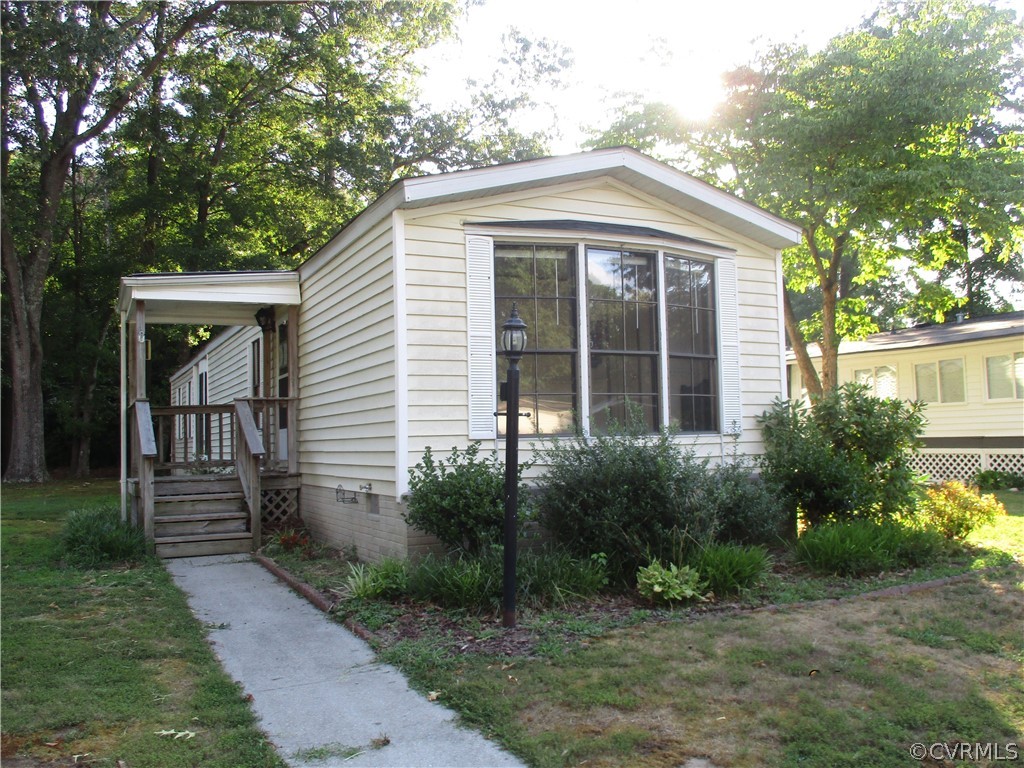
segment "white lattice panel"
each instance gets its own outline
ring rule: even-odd
[[[1017,453],[1015,454],[991,454],[987,457],[988,469],[999,471],[1007,472],[1018,475],[1024,475],[1024,453]]]
[[[261,515],[263,527],[273,529],[288,524],[294,524],[298,519],[298,489],[263,489],[261,501]]]
[[[915,471],[927,475],[931,482],[943,482],[949,480],[959,480],[963,482],[969,482],[982,467],[982,457],[980,453],[956,453],[952,452],[932,453],[919,452],[914,458],[912,466]]]

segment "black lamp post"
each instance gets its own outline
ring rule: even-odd
[[[504,535],[502,622],[504,627],[514,627],[516,623],[515,595],[516,590],[518,476],[519,400],[520,373],[518,365],[526,346],[526,324],[519,316],[517,305],[513,302],[511,314],[502,327],[501,348],[508,361],[506,385],[506,437]]]

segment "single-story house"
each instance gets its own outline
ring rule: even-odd
[[[763,448],[756,418],[786,389],[786,355],[782,302],[781,249],[800,242],[800,229],[774,215],[631,149],[615,148],[398,181],[293,272],[134,275],[123,279],[120,300],[123,330],[126,499],[166,556],[258,544],[261,511],[294,512],[323,540],[356,548],[361,557],[404,556],[430,544],[424,535],[406,526],[402,514],[409,473],[428,447],[441,454],[480,440],[483,450],[503,449],[504,418],[497,394],[507,368],[497,352],[497,332],[515,302],[528,327],[528,347],[522,362],[521,450],[554,435],[605,429],[635,409],[650,429],[668,428],[700,455],[758,454]],[[149,408],[145,392],[145,326],[152,321],[230,325],[172,378],[170,408]],[[167,497],[199,497],[181,481],[190,477],[209,483],[238,467],[244,501],[225,504],[251,515],[243,528],[197,550],[188,537],[216,527],[187,521],[184,503],[167,502]],[[177,529],[159,520],[170,515]]]
[[[990,469],[1024,474],[1024,312],[1015,312],[878,333],[858,341],[842,341],[839,348],[838,371],[840,382],[857,382],[867,385],[876,396],[924,402],[927,422],[923,435],[923,448],[917,456],[917,468],[935,481],[954,479],[969,481],[979,470]],[[788,396],[794,400],[806,395],[800,370],[790,355]],[[820,350],[811,344],[811,359],[820,359]]]

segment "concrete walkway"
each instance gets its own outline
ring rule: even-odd
[[[411,690],[403,676],[394,667],[378,663],[368,645],[298,596],[245,554],[168,560],[167,567],[177,584],[186,592],[192,612],[210,628],[209,637],[225,671],[253,696],[253,706],[262,727],[288,764],[297,768],[347,768],[351,766],[480,768],[524,765],[476,732],[455,725],[453,712]]]

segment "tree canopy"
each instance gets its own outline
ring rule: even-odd
[[[114,399],[103,396],[116,377],[115,303],[119,276],[133,272],[293,267],[400,176],[542,155],[545,137],[517,132],[511,119],[516,110],[529,108],[531,82],[556,75],[566,60],[559,49],[514,35],[508,38],[508,63],[522,74],[518,82],[491,81],[469,91],[466,107],[436,114],[416,102],[414,52],[451,34],[463,7],[459,0],[283,3],[232,3],[209,0],[33,3],[4,1],[1,8],[3,31],[2,238],[8,419],[5,480],[39,480],[47,476],[44,432],[72,449],[73,467],[88,471],[90,435],[117,422]],[[187,333],[168,331],[184,343]]]
[[[726,101],[707,124],[687,124],[663,105],[633,104],[610,129],[599,134],[593,144],[630,143],[671,157],[686,169],[800,225],[803,245],[784,251],[786,330],[812,394],[836,388],[838,342],[878,330],[882,311],[936,317],[960,302],[981,313],[992,300],[982,289],[980,274],[1014,277],[1019,272],[1024,230],[1024,138],[1021,131],[1022,33],[1011,12],[969,1],[910,0],[885,4],[857,28],[833,39],[820,52],[794,45],[775,45],[760,53],[752,63],[726,74]],[[820,380],[807,354],[807,341],[817,341],[823,354]],[[802,318],[795,307],[803,294],[813,297],[813,310]],[[961,276],[960,297],[941,279]]]

